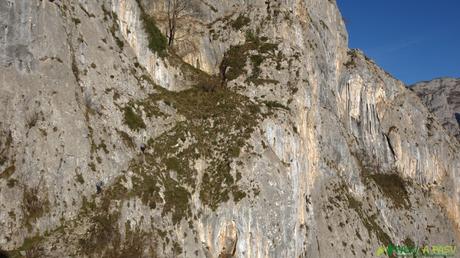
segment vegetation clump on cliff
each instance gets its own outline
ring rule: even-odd
[[[131,130],[137,131],[146,127],[146,126],[140,114],[139,114],[135,111],[133,107],[129,106],[128,106],[123,109],[124,113],[124,121],[128,126]]]
[[[237,185],[242,176],[239,172],[232,174],[231,164],[233,159],[239,156],[240,150],[246,146],[246,141],[255,128],[259,114],[259,107],[246,97],[222,88],[212,91],[204,91],[198,88],[194,88],[180,92],[171,92],[157,87],[158,94],[153,94],[139,104],[147,114],[152,113],[159,114],[155,104],[162,101],[174,108],[185,118],[177,122],[174,127],[156,138],[150,139],[147,144],[150,151],[145,154],[145,162],[140,162],[133,160],[131,168],[137,176],[133,181],[134,186],[131,193],[138,196],[151,208],[155,208],[160,204],[163,208],[163,213],[172,213],[173,222],[178,223],[183,217],[191,215],[189,203],[192,194],[197,192],[203,204],[214,210],[218,207],[220,203],[228,201],[232,195],[234,201],[238,201],[246,195]],[[200,159],[210,162],[202,175],[201,182],[193,163]]]
[[[238,16],[236,20],[234,20],[231,24],[232,26],[235,30],[239,30],[245,26],[246,26],[250,23],[251,19],[241,14],[242,15]]]
[[[244,44],[231,46],[229,50],[225,54],[220,66],[221,74],[224,80],[231,81],[246,73],[245,69],[248,58],[250,59],[252,74],[248,77],[247,81],[257,82],[261,73],[260,66],[265,59],[269,58],[277,60],[282,57],[276,55],[275,52],[278,48],[278,44],[267,42],[268,38],[256,36],[252,31],[248,31],[246,35],[246,40]]]
[[[159,209],[163,216],[171,216],[172,224],[178,224],[184,219],[191,219],[195,214],[191,201],[192,195],[197,195],[202,204],[213,210],[217,209],[221,203],[231,200],[237,202],[246,196],[246,192],[237,185],[244,175],[232,168],[232,161],[239,156],[241,149],[252,150],[246,142],[256,127],[258,119],[261,118],[259,106],[248,98],[224,88],[217,88],[211,91],[204,90],[197,86],[191,89],[179,92],[172,92],[152,84],[156,92],[143,99],[131,102],[123,110],[131,117],[124,122],[131,121],[133,129],[146,125],[140,114],[145,114],[148,120],[153,116],[167,116],[158,107],[161,102],[175,109],[179,117],[171,128],[158,136],[150,138],[146,144],[146,151],[131,160],[128,170],[134,172],[130,177],[131,187],[125,188],[128,180],[124,174],[103,191],[100,203],[84,201],[82,212],[84,217],[90,218],[92,226],[87,237],[80,240],[81,252],[88,254],[101,253],[98,249],[108,252],[120,252],[118,245],[123,246],[130,252],[136,252],[138,248],[122,242],[117,224],[120,215],[118,211],[101,216],[101,212],[109,210],[119,211],[122,203],[136,197],[151,209]],[[197,167],[200,159],[207,162],[200,173]],[[179,244],[173,243],[174,253],[181,253],[181,248]],[[143,239],[140,231],[135,237]]]
[[[137,0],[141,13],[141,19],[143,23],[143,26],[148,38],[148,46],[153,52],[157,53],[162,57],[166,56],[166,52],[168,44],[168,42],[166,38],[157,26],[153,17],[149,16],[145,11],[142,5],[139,0]]]

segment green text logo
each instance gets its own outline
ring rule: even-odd
[[[402,246],[398,246],[391,244],[387,246],[382,246],[378,247],[375,253],[376,256],[386,255],[390,257],[402,257],[406,256],[417,257],[423,256],[424,257],[432,257],[439,256],[443,257],[450,256],[454,256],[456,251],[456,246],[452,245],[435,245],[429,246],[427,245],[419,247],[417,246],[413,247],[401,245]]]

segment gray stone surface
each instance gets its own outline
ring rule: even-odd
[[[26,254],[44,257],[372,257],[378,246],[389,243],[459,243],[460,146],[442,127],[416,95],[358,51],[347,49],[348,35],[335,1],[311,0],[264,1],[193,0],[180,23],[177,44],[164,56],[150,50],[141,15],[143,10],[154,17],[159,28],[165,31],[165,1],[106,0],[102,1],[52,1],[0,0],[0,229],[0,248],[18,255]],[[196,84],[212,85],[214,78],[204,72],[218,76],[223,59],[229,64],[225,87],[209,91],[196,88]],[[96,183],[104,182],[101,194],[96,194]],[[148,147],[143,154],[139,148],[143,143]]]
[[[460,79],[450,78],[441,78],[430,81],[417,83],[409,87],[415,91],[432,113],[436,115],[437,118],[444,128],[459,140],[460,140]]]

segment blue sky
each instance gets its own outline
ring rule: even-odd
[[[349,35],[349,47],[360,49],[383,68],[397,78],[408,84],[440,77],[460,77],[460,0],[336,0],[346,22]]]

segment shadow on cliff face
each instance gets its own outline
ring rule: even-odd
[[[10,257],[8,253],[7,252],[0,249],[0,258],[9,258]]]
[[[411,204],[409,199],[408,192],[405,185],[406,183],[398,174],[394,173],[392,174],[373,174],[368,176],[369,180],[370,179],[376,184],[383,194],[385,196],[392,201],[395,208],[403,208],[407,209],[411,208]]]

